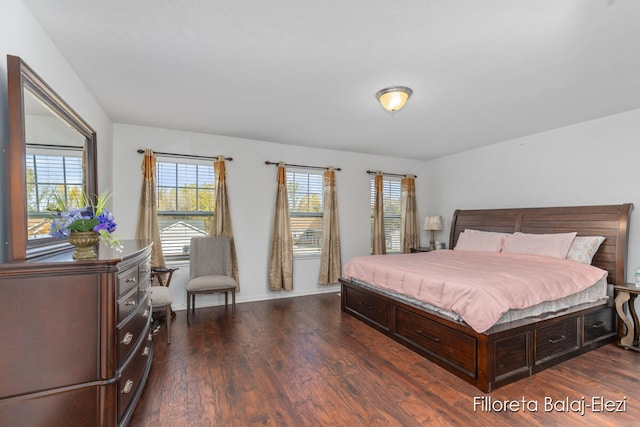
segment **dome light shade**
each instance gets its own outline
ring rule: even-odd
[[[409,98],[412,94],[412,90],[410,88],[403,86],[396,86],[390,87],[381,90],[376,93],[376,97],[384,109],[391,112],[395,112],[402,109]]]

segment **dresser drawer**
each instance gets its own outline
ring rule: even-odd
[[[146,329],[150,321],[150,315],[151,309],[148,298],[144,298],[133,314],[117,327],[118,351],[118,365],[122,364],[131,352],[134,347],[136,347],[143,336]]]
[[[135,354],[122,369],[120,377],[117,383],[118,419],[121,419],[141,384],[144,370],[146,366],[150,361],[151,349],[151,336],[147,327],[144,331],[145,339],[140,341],[135,348]]]
[[[475,338],[405,310],[397,308],[395,313],[396,323],[396,337],[418,349],[461,371],[467,376],[476,377],[476,342]]]
[[[148,292],[152,284],[152,282],[150,278],[146,278],[146,279],[140,281],[138,288],[138,290],[141,295],[144,294]],[[142,298],[142,297],[143,296],[139,297]]]
[[[615,314],[613,309],[609,307],[605,308],[605,309],[589,314],[584,317],[584,344],[589,344],[598,340],[610,337],[616,333],[615,324]]]
[[[535,330],[535,358],[536,364],[558,357],[579,347],[578,336],[578,325],[577,318],[573,318],[555,323]]]
[[[138,276],[139,281],[141,289],[150,287],[151,282],[150,278],[151,276],[151,263],[148,261],[139,265]]]
[[[345,307],[349,310],[357,313],[372,322],[386,331],[390,330],[389,329],[390,304],[386,301],[374,295],[352,288],[345,288],[346,298]]]
[[[117,275],[118,297],[130,291],[133,287],[137,287],[138,283],[138,266],[134,266],[130,268]]]
[[[136,288],[131,290],[123,296],[121,296],[117,303],[118,313],[118,322],[122,321],[126,318],[134,311],[138,309],[139,303],[141,296]]]

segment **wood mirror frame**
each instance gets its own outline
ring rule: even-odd
[[[25,94],[27,90],[32,94],[58,118],[79,132],[85,139],[83,178],[83,192],[93,197],[97,194],[97,167],[96,154],[97,142],[96,133],[55,91],[18,56],[7,55],[8,109],[10,138],[5,160],[7,188],[7,202],[9,206],[7,220],[7,257],[9,262],[21,261],[69,247],[69,243],[53,237],[30,242],[27,235],[28,222],[26,164],[26,131]]]

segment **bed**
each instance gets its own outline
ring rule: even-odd
[[[484,392],[489,392],[615,340],[619,329],[612,302],[613,295],[591,302],[586,302],[516,320],[500,322],[480,333],[462,320],[451,317],[437,308],[395,294],[370,283],[343,277],[341,281],[341,306],[343,311],[355,317],[470,383]],[[602,236],[606,238],[593,258],[591,265],[606,271],[608,284],[624,284],[629,220],[632,204],[615,205],[533,208],[467,210],[456,210],[453,216],[450,235],[450,248],[455,247],[461,232],[467,229],[492,232],[512,233],[517,232],[536,234],[576,232],[578,236]]]

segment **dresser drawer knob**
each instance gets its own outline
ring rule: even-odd
[[[129,277],[131,278],[127,278],[126,281],[128,283],[136,283],[136,281],[137,281],[135,277]]]
[[[129,380],[131,379],[127,380],[123,389],[122,390],[122,394],[126,394],[130,393],[132,389],[134,384],[133,380]]]
[[[145,274],[150,272],[150,270],[146,269],[140,271]]]
[[[605,326],[605,322],[603,321],[598,321],[592,325],[592,328],[596,328],[597,329]]]
[[[554,344],[563,341],[568,338],[564,335],[561,335],[560,337],[553,339],[549,339],[549,343],[552,344]]]
[[[428,334],[421,330],[418,330],[417,333],[421,336],[425,338],[435,342],[438,343],[441,341],[440,338],[436,337],[434,337]]]
[[[135,306],[137,304],[136,300],[130,300],[125,303],[125,306]]]
[[[130,344],[134,337],[132,333],[128,332],[127,332],[124,337],[122,341],[122,343],[126,345]]]
[[[144,356],[148,356],[150,350],[148,346],[145,346],[141,355]]]
[[[367,304],[363,302],[362,302],[357,303],[361,306],[365,307],[366,309],[371,310],[373,307],[372,306]]]

